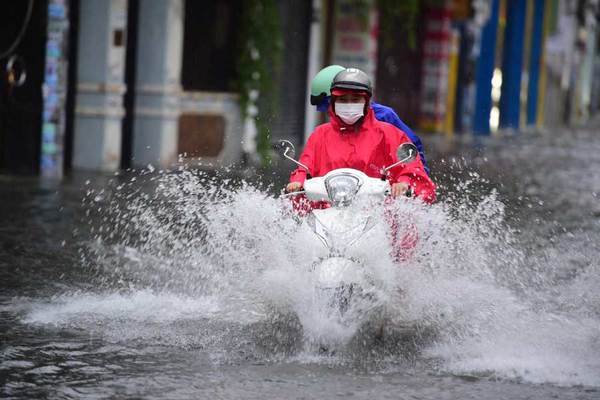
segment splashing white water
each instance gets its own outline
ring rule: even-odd
[[[91,247],[87,263],[95,267],[101,284],[97,294],[83,293],[59,297],[46,304],[33,305],[26,321],[42,323],[69,324],[97,330],[99,320],[114,328],[114,321],[125,321],[129,329],[119,329],[113,339],[134,338],[156,339],[156,335],[139,333],[142,324],[167,325],[179,321],[202,321],[203,327],[193,326],[203,345],[218,343],[209,336],[218,336],[223,323],[250,325],[258,322],[269,325],[273,314],[294,314],[299,322],[305,348],[311,354],[323,343],[337,348],[348,345],[365,320],[342,323],[321,312],[322,306],[314,299],[310,268],[313,262],[327,253],[306,224],[297,224],[286,201],[274,198],[248,184],[237,185],[185,169],[176,174],[154,175],[140,191],[139,181],[88,194],[102,223],[93,226],[99,238]],[[600,317],[597,292],[589,282],[599,282],[597,265],[578,278],[563,283],[544,278],[544,260],[528,258],[504,220],[504,206],[493,193],[474,203],[466,195],[430,206],[413,201],[397,201],[392,210],[407,225],[415,225],[419,238],[411,258],[398,264],[391,259],[383,211],[378,219],[379,227],[353,246],[353,256],[362,260],[379,283],[377,311],[373,316],[382,324],[432,329],[434,340],[420,344],[423,357],[437,359],[445,371],[562,384],[600,385]],[[177,343],[183,328],[173,327],[159,331]],[[461,190],[467,193],[470,185],[464,184]],[[187,338],[195,334],[184,329]],[[280,329],[296,329],[285,325]]]

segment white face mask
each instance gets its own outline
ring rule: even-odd
[[[343,122],[349,125],[352,125],[360,119],[364,114],[364,110],[365,102],[359,103],[335,103],[335,112],[340,118]]]

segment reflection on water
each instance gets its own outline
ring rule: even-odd
[[[288,204],[251,184],[187,169],[167,173],[157,171],[103,178],[78,178],[71,183],[41,185],[38,181],[2,177],[2,222],[1,277],[6,289],[0,299],[0,371],[7,378],[2,394],[24,398],[53,396],[76,397],[142,396],[160,398],[219,397],[275,398],[292,394],[312,398],[340,396],[384,397],[399,390],[418,397],[435,398],[448,391],[463,399],[485,390],[489,398],[548,398],[594,398],[600,385],[600,273],[598,259],[600,177],[592,172],[600,165],[600,141],[583,131],[568,140],[546,139],[486,143],[483,151],[459,146],[434,162],[442,200],[430,208],[412,201],[396,202],[393,211],[418,228],[419,241],[412,258],[399,265],[390,260],[385,220],[380,212],[377,228],[353,247],[353,256],[365,262],[377,283],[377,305],[362,318],[339,322],[323,314],[312,293],[310,267],[325,251],[309,229],[291,218]]]

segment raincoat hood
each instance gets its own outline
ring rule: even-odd
[[[344,89],[333,89],[330,101],[328,112],[332,126],[335,130],[341,133],[358,132],[362,130],[371,129],[374,125],[374,115],[370,105],[370,97],[367,92]],[[346,94],[358,94],[365,99],[364,115],[358,121],[353,124],[346,124],[335,112],[335,108],[336,98]]]
[[[359,132],[365,130],[372,129],[375,123],[374,115],[368,100],[365,108],[367,113],[362,117],[355,123],[351,125],[344,123],[339,116],[335,113],[334,109],[335,105],[335,101],[331,101],[329,106],[328,113],[330,118],[330,122],[334,130],[340,133]]]

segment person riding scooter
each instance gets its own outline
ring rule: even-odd
[[[363,71],[353,68],[348,68],[336,74],[331,85],[331,100],[328,109],[330,121],[317,127],[310,136],[299,161],[309,169],[308,173],[313,177],[322,176],[333,169],[342,168],[352,168],[363,172],[371,177],[379,177],[383,168],[397,161],[395,151],[400,144],[411,141],[404,132],[392,125],[377,120],[370,105],[372,87],[370,79]],[[409,192],[428,203],[436,201],[435,185],[425,171],[422,161],[418,159],[414,162],[389,170],[387,178],[391,185],[391,195],[396,198]],[[290,175],[290,182],[285,189],[289,192],[300,191],[308,172],[304,168],[298,168]],[[313,205],[311,207],[320,207],[324,205]]]
[[[327,112],[331,99],[331,85],[335,76],[346,69],[339,65],[331,65],[322,69],[316,74],[311,83],[311,95],[310,100],[312,105],[316,106],[317,111],[322,112]],[[420,138],[402,121],[394,110],[387,106],[377,103],[371,99],[370,104],[375,116],[377,120],[389,123],[403,131],[416,146],[425,170],[429,176],[430,173],[425,156],[423,145]]]

